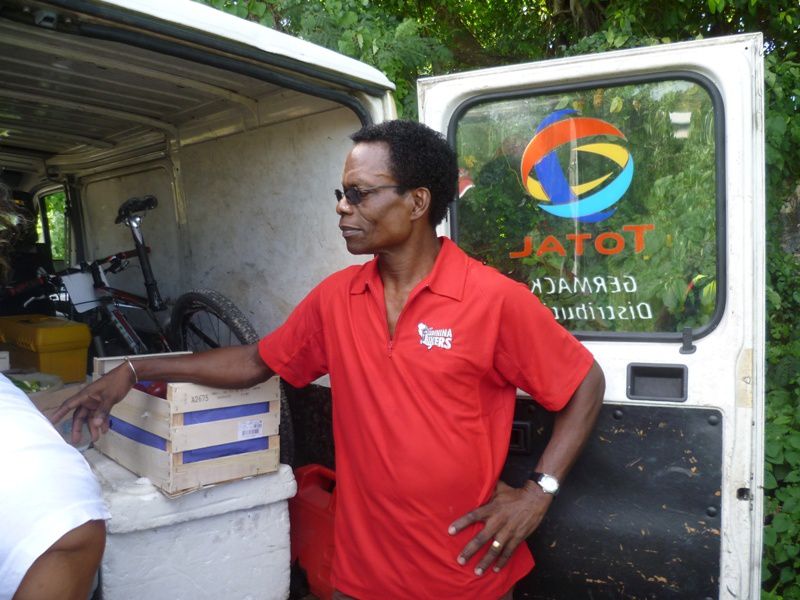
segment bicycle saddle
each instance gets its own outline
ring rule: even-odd
[[[121,223],[126,219],[135,213],[144,212],[148,210],[156,208],[158,204],[157,198],[151,194],[140,198],[138,197],[134,197],[127,200],[120,206],[115,222],[117,224]]]

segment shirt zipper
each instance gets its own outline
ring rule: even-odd
[[[395,335],[399,329],[401,321],[406,310],[410,304],[423,290],[428,288],[430,284],[426,284],[410,294],[399,314],[395,326]],[[386,318],[385,303],[385,298],[383,299],[384,305],[384,310],[383,310],[385,325],[385,330],[388,336],[388,357],[392,359],[392,355],[394,346],[394,336],[389,334],[388,325],[388,319]]]

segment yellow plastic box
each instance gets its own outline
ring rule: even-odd
[[[91,336],[87,325],[62,318],[34,314],[0,317],[0,335],[10,346],[12,368],[32,368],[43,373],[56,375],[66,382],[75,382],[86,381],[87,354]]]

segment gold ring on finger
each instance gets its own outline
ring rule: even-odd
[[[492,549],[498,551],[502,548],[502,544],[497,540],[496,539],[492,541],[491,547]]]

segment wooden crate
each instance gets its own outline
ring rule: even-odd
[[[279,446],[280,391],[278,378],[273,379],[248,389],[238,390],[219,389],[188,383],[171,383],[167,385],[167,399],[162,398],[134,389],[111,410],[111,429],[94,444],[97,449],[138,475],[146,477],[167,495],[180,495],[204,486],[274,471],[279,467]],[[121,358],[95,359],[95,379],[121,363]]]

